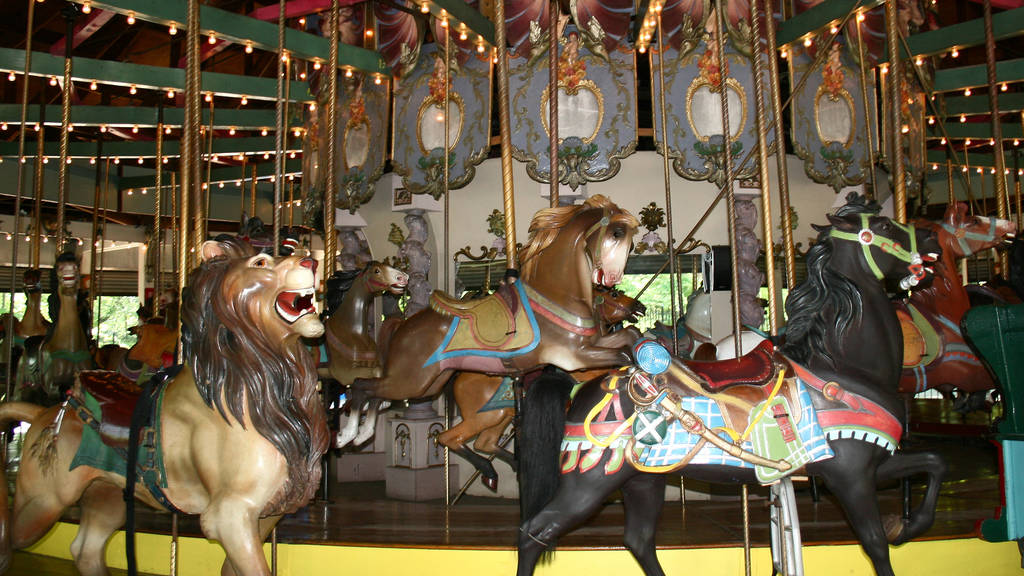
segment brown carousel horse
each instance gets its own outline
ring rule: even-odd
[[[995,387],[995,383],[973,350],[964,340],[960,327],[961,319],[970,307],[969,293],[958,272],[958,260],[1003,243],[1014,231],[1014,222],[968,215],[965,203],[949,205],[942,223],[923,220],[914,221],[918,227],[933,230],[942,248],[942,259],[935,264],[935,279],[930,287],[912,292],[909,302],[895,304],[904,334],[904,356],[900,392],[911,395],[934,387],[949,396],[955,391],[966,393],[957,398],[956,409],[964,409],[972,404],[968,399],[972,394],[976,399]]]
[[[193,273],[183,303],[185,366],[154,380],[141,397],[133,384],[111,372],[82,372],[69,400],[60,407],[49,408],[18,402],[0,404],[0,425],[20,420],[30,422],[11,511],[4,501],[0,511],[0,566],[7,568],[12,549],[23,548],[42,538],[68,507],[79,504],[82,518],[71,550],[78,571],[85,576],[107,575],[103,554],[109,536],[126,521],[126,494],[158,508],[199,515],[204,536],[221,542],[227,557],[223,573],[244,576],[270,575],[261,544],[280,517],[305,505],[317,488],[329,431],[317,393],[315,366],[299,337],[318,337],[324,332],[313,305],[315,261],[297,256],[275,260],[239,240],[231,239],[202,246],[203,263]],[[142,430],[134,429],[125,444],[124,427],[129,418],[136,424],[146,415]],[[156,441],[131,448],[141,432]],[[136,455],[139,483],[125,481],[126,469],[134,479]]]
[[[498,475],[490,460],[483,455],[489,454],[505,462],[515,471],[517,465],[513,454],[500,445],[501,435],[514,418],[514,401],[511,378],[469,372],[460,372],[453,378],[452,387],[455,402],[459,409],[462,420],[439,435],[437,441],[468,461],[481,473],[481,482],[492,491],[498,488]],[[597,318],[602,319],[602,329],[610,331],[623,322],[634,322],[646,312],[646,307],[639,301],[626,295],[617,289],[594,285]],[[579,381],[587,381],[590,371],[574,375]],[[473,449],[466,445],[475,438]]]
[[[70,389],[78,372],[92,368],[93,362],[79,308],[79,290],[80,274],[76,256],[68,251],[58,257],[54,271],[56,299],[51,295],[49,312],[53,321],[49,334],[36,346],[30,346],[27,342],[25,352],[20,359],[16,380],[16,398],[48,405],[59,403],[66,391]]]
[[[639,333],[633,328],[603,336],[594,318],[593,283],[611,287],[621,280],[639,221],[603,196],[595,195],[582,204],[540,210],[530,225],[530,237],[519,256],[523,275],[485,298],[461,301],[435,290],[428,307],[402,322],[385,345],[390,352],[383,356],[383,377],[356,380],[350,390],[350,404],[356,411],[368,400],[371,408],[358,431],[351,425],[341,432],[339,447],[356,438],[365,440],[373,435],[378,401],[429,398],[437,395],[454,371],[472,371],[497,375],[521,373],[540,365],[553,365],[571,371],[619,365],[628,360],[627,347]]]
[[[22,352],[30,339],[35,338],[32,345],[37,348],[50,327],[50,323],[44,319],[41,310],[41,275],[39,269],[29,269],[23,273],[23,288],[26,295],[26,309],[22,319],[13,318],[13,342],[11,357],[7,357],[7,344],[0,339],[0,363],[6,375],[6,366],[12,364],[16,368]],[[8,313],[0,315],[0,330],[6,330],[8,318]]]
[[[550,370],[527,390],[523,403],[523,430],[518,447],[523,518],[519,539],[518,575],[531,575],[540,556],[562,536],[596,512],[612,492],[621,490],[626,526],[625,543],[646,575],[664,575],[656,556],[655,537],[665,495],[665,475],[671,473],[713,482],[780,483],[799,470],[822,477],[844,511],[856,536],[879,576],[893,576],[888,547],[918,536],[930,528],[945,466],[939,454],[898,450],[905,410],[897,385],[901,371],[902,341],[900,326],[882,282],[898,281],[902,290],[927,281],[931,273],[929,263],[940,249],[931,232],[874,215],[878,205],[852,201],[830,218],[807,257],[808,279],[790,293],[786,306],[789,322],[786,343],[776,351],[768,341],[742,360],[685,364],[651,342],[638,344],[638,365],[612,371],[581,386],[566,414],[561,404],[575,380]],[[877,500],[877,485],[914,474],[927,474],[926,494],[906,520],[881,515]]]
[[[328,281],[328,299],[330,308],[327,312],[325,326],[325,338],[327,361],[319,370],[321,377],[332,378],[343,385],[351,385],[355,378],[381,376],[381,369],[374,334],[373,301],[376,296],[386,293],[397,295],[403,294],[409,280],[408,275],[389,265],[373,260],[353,276],[343,273]],[[329,302],[342,292],[341,302]]]

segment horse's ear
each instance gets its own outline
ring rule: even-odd
[[[957,202],[947,207],[946,218],[947,222],[954,228],[958,228],[966,221],[968,209],[967,203]]]
[[[208,240],[203,243],[201,247],[201,255],[204,262],[216,257],[226,255],[224,248],[221,243],[213,240]]]
[[[852,231],[857,229],[858,225],[848,219],[830,214],[826,215],[833,227],[833,228],[845,231]]]

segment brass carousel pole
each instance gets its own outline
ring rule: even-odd
[[[245,184],[247,164],[247,156],[243,153],[241,156],[241,179],[239,180],[240,208],[240,219],[244,219],[246,204],[246,189]]]
[[[1014,156],[1014,169],[1015,175],[1014,179],[1015,185],[1015,193],[1016,215],[1017,229],[1018,235],[1024,228],[1024,222],[1022,222],[1022,205],[1021,198],[1022,194],[1021,175],[1021,170],[1019,164],[1019,159],[1020,155],[1019,151],[1015,151]]]
[[[768,76],[770,84],[771,105],[774,115],[774,128],[776,135],[776,158],[779,183],[779,193],[782,236],[782,245],[786,270],[786,288],[791,289],[796,285],[795,270],[795,251],[792,230],[792,220],[787,161],[785,142],[786,136],[783,127],[783,107],[779,82],[779,70],[777,56],[776,30],[773,9],[772,0],[764,0],[765,24],[765,34],[768,40]]]
[[[94,197],[91,227],[90,268],[90,280],[88,300],[89,309],[92,310],[97,291],[97,255],[99,228],[99,215],[101,198],[103,190],[103,176],[101,171],[102,165],[100,161],[102,154],[102,140],[97,140],[96,169],[94,184]],[[109,183],[109,160],[106,174]]]
[[[250,217],[255,216],[257,208],[257,186],[258,182],[257,175],[257,169],[256,165],[253,165],[251,171],[252,174],[250,182]]]
[[[991,112],[992,131],[994,140],[993,149],[995,173],[993,178],[994,184],[993,188],[996,199],[996,207],[997,217],[1001,219],[1009,219],[1009,206],[1006,183],[1001,120],[999,111],[995,48],[995,43],[992,24],[991,0],[983,0],[986,63],[989,105]],[[1002,251],[999,256],[1001,276],[1005,279],[1009,279],[1009,255],[1007,251]]]
[[[187,282],[186,274],[200,259],[199,251],[203,239],[201,217],[202,208],[199,172],[200,168],[200,148],[199,129],[201,124],[199,38],[200,40],[199,17],[200,0],[188,0],[187,9],[185,110],[182,143],[182,166],[181,175],[182,197],[182,228],[189,231],[184,232],[181,250],[185,257],[180,265],[183,272],[179,282],[182,286]]]
[[[907,223],[906,200],[905,161],[903,154],[903,135],[901,130],[902,120],[900,116],[902,65],[899,47],[898,10],[895,1],[885,1],[886,41],[889,62],[888,81],[888,89],[890,112],[890,132],[891,151],[890,166],[892,177],[893,208],[896,222]]]
[[[45,178],[45,174],[43,169],[45,157],[45,111],[46,107],[45,100],[45,85],[44,83],[41,93],[37,140],[36,156],[34,168],[34,199],[35,207],[34,214],[32,248],[32,268],[39,268],[41,264],[40,254],[43,235],[42,228],[42,201]],[[26,73],[26,82],[28,81]]]
[[[178,236],[179,224],[178,201],[178,194],[176,184],[175,172],[170,172],[171,182],[169,187],[171,228],[170,232],[171,250],[171,263],[172,277],[173,281],[171,283],[175,290],[179,290],[179,295],[178,300],[180,300],[179,259],[179,243]],[[169,326],[167,328],[176,329],[176,326]]]
[[[206,171],[203,188],[204,192],[203,205],[203,209],[208,217],[210,213],[211,199],[213,186],[212,177],[213,150],[215,113],[214,104],[214,100],[211,94],[209,113],[209,122],[207,128],[208,134],[206,160]],[[208,235],[208,218],[204,218],[202,222],[202,239],[205,240]]]
[[[71,40],[74,35],[74,26],[79,10],[77,5],[67,1],[61,9],[61,13],[66,22],[66,36],[63,74],[61,128],[59,144],[60,159],[58,169],[57,211],[56,254],[61,254],[64,249],[65,229],[65,217],[68,177],[68,149],[70,129],[72,66],[71,51],[74,44]]]
[[[947,171],[948,202],[951,205],[956,202],[953,179],[953,170],[952,161],[947,151],[946,167]]]
[[[770,176],[768,167],[769,157],[767,138],[768,129],[765,108],[764,66],[761,60],[760,38],[761,34],[761,14],[758,1],[754,0],[751,4],[751,55],[753,66],[758,150],[761,186],[761,202],[765,271],[768,293],[768,307],[769,331],[772,336],[778,335],[777,301],[773,236],[772,230]],[[782,131],[778,131],[775,143],[779,155],[784,157],[784,146]],[[775,52],[769,52],[770,60],[775,58]],[[767,14],[766,19],[771,20],[773,15]]]
[[[27,124],[28,90],[31,66],[31,52],[34,27],[34,8],[35,0],[28,0],[28,8],[26,41],[22,90],[20,125],[18,144],[18,165],[14,212],[14,219],[11,249],[10,297],[7,322],[5,328],[6,334],[14,334],[14,300],[16,292],[18,254],[19,241],[21,204],[25,183],[25,140]],[[8,360],[5,376],[6,388],[5,399],[10,399],[12,392],[14,368],[13,363]],[[5,338],[6,358],[11,359],[14,337]],[[6,441],[2,444],[6,447]]]
[[[738,256],[736,248],[735,201],[733,182],[733,160],[730,153],[731,132],[730,127],[728,99],[728,90],[724,88],[727,77],[722,77],[723,88],[720,92],[721,101],[723,144],[723,153],[728,226],[728,235],[731,249],[730,253],[732,276],[732,303],[733,331],[735,343],[735,358],[742,357],[741,340],[740,336],[742,328],[740,315],[739,298]],[[715,0],[715,38],[717,54],[720,60],[725,60],[725,43],[726,25],[723,0]]]
[[[276,257],[279,253],[280,233],[279,229],[280,215],[280,205],[283,193],[284,152],[286,135],[285,106],[284,86],[288,81],[286,64],[289,58],[285,45],[286,17],[286,1],[279,2],[278,35],[277,81],[275,109],[275,151],[274,174],[273,203],[272,210],[273,242],[272,254]],[[334,37],[337,21],[333,19],[333,10],[334,0],[332,0],[332,41]],[[336,47],[332,46],[330,51],[336,51]]]
[[[658,49],[658,86],[660,97],[658,113],[662,131],[662,139],[663,177],[665,200],[665,210],[667,226],[668,246],[675,247],[674,238],[673,213],[671,193],[671,176],[669,160],[669,147],[668,140],[665,80],[664,43],[660,4],[656,10]],[[677,255],[673,249],[668,252],[670,291],[670,318],[673,325],[677,322]],[[678,338],[677,331],[672,329],[672,355],[678,355]]]
[[[549,11],[549,85],[548,89],[549,119],[549,169],[550,191],[550,207],[554,208],[559,205],[559,178],[558,155],[559,134],[558,125],[558,44],[559,40],[558,27],[558,19],[560,12],[558,0],[550,0],[548,7]]]
[[[495,0],[495,50],[497,63],[499,127],[500,135],[502,175],[503,206],[505,218],[505,243],[508,273],[517,275],[518,265],[518,256],[516,243],[514,188],[510,136],[510,126],[508,96],[509,89],[504,0]]]
[[[156,134],[155,185],[154,202],[155,206],[154,217],[155,250],[153,279],[154,283],[154,302],[158,300],[162,287],[162,215],[162,186],[163,158],[164,108],[162,102],[158,108],[158,114]],[[156,312],[155,304],[152,309],[154,316]]]
[[[331,0],[330,25],[331,32],[330,41],[329,60],[327,68],[328,80],[328,98],[326,114],[327,158],[323,204],[324,208],[323,222],[324,230],[324,280],[333,275],[336,269],[337,232],[336,227],[336,200],[338,191],[337,178],[338,169],[337,148],[337,109],[339,97],[338,74],[338,45],[340,41],[340,8],[338,0]]]
[[[444,47],[445,68],[443,104],[444,108],[443,121],[444,137],[443,172],[444,216],[443,229],[444,239],[443,243],[444,281],[446,292],[451,292],[451,269],[452,263],[447,260],[450,249],[450,206],[449,189],[450,169],[449,165],[450,143],[450,136],[449,132],[450,124],[449,114],[450,98],[450,65],[451,61],[450,50],[450,24],[446,16],[442,23],[445,38]],[[445,501],[446,508],[451,507],[450,472],[450,451],[446,445],[443,452],[443,474]],[[445,429],[449,429],[451,425],[451,414],[449,397],[445,395],[443,417]]]
[[[865,130],[865,134],[871,183],[871,194],[873,198],[877,192],[877,185],[875,171],[875,158],[870,119],[871,119],[868,97],[867,63],[862,36],[861,15],[857,16],[856,21],[858,54],[860,73],[860,81]]]

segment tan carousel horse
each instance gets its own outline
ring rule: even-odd
[[[78,310],[78,297],[80,278],[79,266],[73,253],[67,252],[58,257],[55,268],[56,284],[54,288],[57,298],[51,298],[50,314],[54,322],[50,332],[38,346],[30,346],[26,342],[26,349],[20,360],[16,380],[16,397],[45,404],[55,404],[61,401],[65,392],[70,389],[78,372],[92,368],[93,360],[89,349],[87,337]]]
[[[36,347],[46,333],[47,333],[50,323],[45,320],[41,311],[41,275],[39,269],[29,269],[24,272],[23,279],[23,288],[26,295],[26,309],[22,319],[13,318],[13,338],[12,357],[8,357],[6,342],[0,341],[0,365],[6,366],[12,362],[16,365],[21,354],[16,350],[23,350],[29,338],[37,338],[34,342]],[[6,330],[8,317],[7,313],[0,315],[0,330]],[[6,374],[6,370],[2,373]]]
[[[390,352],[384,356],[383,377],[356,380],[350,390],[350,405],[357,409],[370,400],[370,409],[361,427],[355,417],[339,434],[339,447],[355,439],[358,444],[373,436],[378,401],[429,398],[437,395],[454,371],[471,371],[497,375],[521,373],[538,366],[553,365],[568,371],[623,365],[630,360],[628,348],[640,335],[634,328],[603,336],[595,319],[593,285],[613,286],[621,280],[639,221],[602,195],[594,195],[583,204],[544,209],[537,213],[530,225],[530,238],[520,254],[521,277],[485,298],[461,301],[435,290],[428,307],[402,322],[385,345]]]
[[[515,412],[513,391],[511,379],[470,372],[461,372],[456,375],[452,382],[453,395],[462,418],[460,422],[440,434],[437,440],[456,454],[460,455],[480,471],[482,483],[492,491],[498,488],[498,475],[490,460],[484,456],[489,454],[507,463],[513,470],[517,468],[513,453],[502,447],[500,442],[503,432],[512,422]],[[634,322],[646,312],[646,307],[640,302],[613,288],[595,285],[597,315],[602,321],[602,328],[610,331],[623,321]],[[582,382],[588,380],[594,372],[586,371],[572,376]],[[475,438],[472,450],[467,444]]]
[[[373,300],[375,296],[387,293],[398,295],[404,293],[410,277],[394,267],[373,260],[354,277],[337,307],[328,313],[325,324],[325,342],[327,349],[327,363],[319,369],[321,377],[332,378],[343,385],[350,385],[357,378],[377,377],[381,375],[381,367],[378,357],[378,349],[374,337]]]
[[[319,485],[321,457],[326,450],[328,434],[324,413],[316,394],[316,368],[299,338],[320,336],[324,331],[313,306],[315,262],[309,258],[291,257],[278,260],[257,252],[242,241],[233,239],[206,243],[202,247],[203,263],[193,272],[183,305],[185,365],[140,396],[133,384],[109,372],[82,372],[71,397],[64,406],[47,408],[19,402],[0,404],[0,426],[20,420],[30,422],[12,507],[0,506],[0,566],[7,567],[12,549],[23,548],[39,540],[71,505],[81,507],[81,522],[71,550],[78,571],[85,576],[107,575],[103,553],[110,535],[126,521],[125,473],[133,451],[124,442],[125,415],[146,413],[145,408],[133,408],[133,401],[152,405],[151,417],[141,432],[154,437],[156,446],[139,446],[137,498],[149,505],[199,515],[204,535],[221,543],[226,553],[225,574],[265,576],[270,573],[261,544],[280,517],[306,504]],[[102,442],[101,433],[120,432],[110,446]]]

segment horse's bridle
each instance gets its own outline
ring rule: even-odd
[[[583,235],[584,242],[587,242],[594,232],[600,230],[600,237],[603,239],[597,243],[596,254],[592,255],[588,251],[584,251],[591,260],[590,264],[592,269],[602,265],[602,252],[604,232],[611,223],[610,212],[606,207],[602,209],[602,217],[588,228]]]
[[[970,232],[963,228],[956,228],[945,222],[941,223],[941,227],[956,238],[965,256],[969,256],[974,253],[967,242],[968,239],[981,241],[983,243],[988,243],[995,240],[997,225],[997,218],[994,216],[989,216],[989,224],[988,233],[984,234],[975,232]]]
[[[877,264],[871,252],[871,247],[876,246],[884,252],[907,264],[907,268],[910,274],[902,279],[899,284],[901,290],[906,290],[918,285],[927,275],[921,255],[917,252],[916,237],[916,230],[913,224],[901,224],[892,220],[892,224],[907,232],[910,242],[910,251],[904,249],[900,243],[877,233],[870,229],[869,224],[870,214],[861,214],[862,229],[858,232],[846,232],[832,228],[829,236],[842,240],[855,241],[861,244],[866,262],[878,281],[883,280],[885,276]]]

